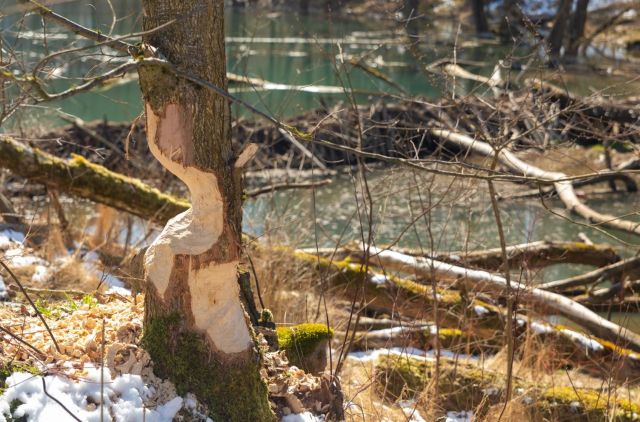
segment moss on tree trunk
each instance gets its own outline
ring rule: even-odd
[[[146,289],[144,341],[159,374],[172,380],[181,392],[192,391],[209,406],[210,414],[219,421],[269,421],[275,418],[268,401],[267,390],[259,371],[262,360],[241,302],[237,278],[241,239],[241,171],[235,166],[236,156],[231,143],[229,103],[223,97],[174,75],[163,68],[146,65],[139,68],[139,79],[145,102],[147,137],[151,152],[161,164],[183,181],[190,190],[192,207],[169,221],[163,231],[145,253]],[[165,59],[182,72],[207,81],[223,89],[227,87],[224,42],[224,2],[220,0],[143,0],[143,28],[149,32],[143,37],[147,55]],[[167,24],[160,32],[152,30]]]

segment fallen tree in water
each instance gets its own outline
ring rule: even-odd
[[[600,213],[587,206],[578,198],[571,182],[566,174],[558,172],[549,172],[524,162],[506,149],[496,149],[487,143],[463,134],[448,130],[432,129],[431,133],[445,142],[456,146],[464,151],[490,158],[495,158],[498,164],[504,167],[512,173],[531,179],[536,182],[545,182],[553,185],[560,199],[568,210],[599,226],[621,230],[635,234],[640,235],[640,223],[633,222],[622,219],[616,216]]]
[[[634,280],[640,278],[640,258],[636,257],[632,257],[586,273],[564,279],[544,283],[538,286],[539,288],[554,291],[560,291],[562,290],[608,280],[616,282],[625,277],[630,277]]]
[[[287,265],[293,275],[299,273],[299,267],[304,267],[304,274],[313,274],[314,279],[326,280],[333,297],[351,298],[355,291],[364,290],[367,303],[366,308],[356,310],[361,316],[354,328],[356,332],[351,348],[358,350],[375,348],[412,347],[423,349],[443,348],[455,353],[484,355],[494,353],[505,343],[506,311],[481,295],[440,285],[434,293],[432,286],[392,275],[379,268],[370,268],[366,273],[361,263],[354,263],[348,259],[336,261],[301,251],[293,251],[289,249],[265,250],[260,246],[255,252],[262,254],[274,265]],[[614,342],[576,331],[564,326],[550,324],[528,312],[526,316],[518,315],[515,335],[519,338],[517,354],[521,355],[525,353],[523,349],[527,341],[536,341],[553,350],[546,363],[550,367],[561,368],[571,365],[587,372],[610,376],[614,373],[613,368],[625,368],[616,378],[636,381],[640,375],[640,354],[625,347],[623,339]],[[395,315],[403,320],[367,318],[363,316],[369,309],[383,315]],[[434,308],[438,309],[439,323],[428,322],[423,318],[432,316]],[[371,256],[371,265],[377,265],[375,256]]]

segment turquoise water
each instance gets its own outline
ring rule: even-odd
[[[493,41],[479,40],[457,33],[458,23],[441,21],[425,21],[419,51],[410,51],[402,25],[368,19],[359,20],[339,18],[332,19],[322,14],[297,15],[293,13],[227,9],[226,13],[227,55],[227,71],[281,84],[303,86],[324,86],[334,88],[335,93],[301,92],[288,89],[259,90],[251,87],[230,87],[233,93],[258,108],[280,118],[296,115],[310,109],[348,100],[343,90],[356,92],[355,99],[361,104],[382,97],[392,100],[402,94],[401,89],[415,96],[437,97],[451,94],[454,88],[457,96],[473,91],[478,83],[458,79],[454,86],[442,78],[423,72],[424,65],[445,57],[453,58],[455,41],[455,56],[469,71],[490,75],[497,61],[511,56],[519,65],[528,62],[530,56],[526,47],[500,45]],[[77,38],[54,24],[43,25],[39,15],[20,13],[15,1],[0,1],[4,15],[0,21],[5,46],[16,52],[17,70],[32,68],[45,54],[64,48],[86,46],[89,42]],[[104,119],[114,122],[130,121],[141,113],[142,107],[135,74],[96,91],[81,94],[50,106],[86,120]],[[128,34],[140,30],[140,1],[113,1],[113,14],[107,2],[58,1],[53,10],[85,26],[116,35]],[[65,55],[52,62],[53,76],[48,79],[48,89],[54,93],[74,84],[85,74],[96,75],[124,61],[127,57],[105,56],[90,49],[86,54]],[[10,130],[18,123],[23,127],[61,124],[56,112],[31,107],[22,110],[16,118],[1,129]],[[565,82],[572,89],[584,93],[621,81],[587,72],[582,74],[567,74]],[[401,88],[394,87],[349,63],[352,57],[384,74]],[[546,72],[546,68],[533,65],[530,72]],[[247,111],[235,108],[236,114],[246,116]],[[624,90],[639,89],[636,85],[625,85]]]

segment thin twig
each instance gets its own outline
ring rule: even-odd
[[[28,294],[26,290],[21,283],[18,278],[9,267],[5,264],[4,260],[0,259],[0,264],[9,274],[13,279],[20,289],[23,294],[34,310],[39,318],[43,323],[47,330],[55,346],[58,353],[62,353],[60,348],[51,330],[43,316],[37,307]]]
[[[45,354],[34,346],[19,337],[7,329],[2,326],[0,326],[0,331],[2,331],[14,339],[28,347],[37,353],[42,356],[46,356]]]
[[[47,392],[45,378],[44,376],[40,379],[42,380],[43,390],[46,396],[50,398],[58,404],[75,420],[79,422],[83,422],[79,418],[72,413],[65,405],[56,398]]]

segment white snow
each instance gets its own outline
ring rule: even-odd
[[[400,407],[405,415],[408,419],[407,422],[427,422],[422,416],[419,411],[416,407],[416,403],[415,400],[404,400],[397,403]]]
[[[473,418],[473,412],[471,411],[448,411],[446,417],[445,422],[471,422]]]
[[[324,419],[318,418],[309,412],[302,412],[304,413],[286,415],[281,418],[281,422],[319,422]]]
[[[475,312],[477,316],[482,316],[490,313],[490,311],[486,308],[483,306],[478,305],[474,305],[474,312]]]
[[[393,348],[383,348],[364,351],[350,352],[347,357],[350,359],[362,362],[370,362],[378,360],[381,356],[389,356],[393,355],[398,356],[404,356],[427,361],[435,361],[435,351],[431,350],[427,351],[411,347],[404,348],[398,347]],[[479,359],[478,357],[461,353],[456,353],[447,349],[440,349],[440,357],[455,358],[466,360],[475,360]]]
[[[42,265],[36,265],[35,270],[32,276],[31,280],[36,283],[41,283],[45,282],[48,278],[49,276],[49,270],[46,266]]]
[[[536,322],[531,322],[530,326],[533,331],[537,334],[546,334],[551,333],[554,331],[553,327],[547,324]]]
[[[4,281],[3,277],[0,274],[0,300],[5,300],[8,296],[8,295]]]
[[[131,290],[125,287],[125,283],[121,279],[117,277],[112,274],[97,270],[96,273],[97,277],[104,283],[109,286],[107,293],[117,293],[126,296],[131,295]]]
[[[373,274],[375,275],[371,276],[370,281],[375,284],[380,285],[385,284],[388,280],[388,279],[385,275],[381,274]]]
[[[17,400],[21,402],[14,411],[12,417],[17,418],[25,416],[31,422],[65,421],[73,419],[66,409],[83,422],[101,422],[101,372],[100,368],[84,367],[88,375],[76,381],[57,375],[37,376],[27,373],[16,372],[6,379],[7,388],[0,398],[0,421],[5,422],[9,415],[11,403]],[[138,375],[124,374],[112,379],[109,370],[104,369],[104,421],[110,421],[112,414],[116,421],[136,422],[144,420],[150,422],[170,422],[182,407],[184,399],[176,397],[168,402],[153,409],[145,408],[142,401],[151,395],[151,389],[144,385],[142,378]],[[63,404],[65,408],[46,395],[43,389],[43,378],[46,385],[47,393]]]
[[[10,249],[6,250],[4,257],[5,260],[10,266],[18,268],[27,266],[32,265],[41,265],[47,263],[39,257],[32,255],[25,255],[25,250],[21,247],[17,247]]]
[[[0,232],[0,250],[6,249],[14,244],[12,243],[23,243],[25,239],[24,235],[22,233],[12,230],[8,229]]]
[[[432,358],[428,358],[425,350],[414,348],[401,348],[398,347],[394,348],[383,348],[365,351],[352,352],[348,354],[348,358],[363,362],[369,362],[378,360],[382,356],[388,356],[392,355],[403,356],[409,356],[413,358],[428,360],[432,360]]]
[[[588,350],[596,351],[600,351],[604,350],[604,346],[599,342],[597,340],[593,339],[586,335],[569,329],[560,329],[561,332],[569,337],[573,340],[581,344]]]

